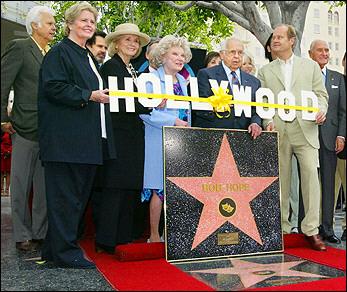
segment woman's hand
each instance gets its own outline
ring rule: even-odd
[[[179,126],[186,127],[188,126],[188,122],[186,121],[184,121],[178,118],[176,118],[175,122],[175,126]]]
[[[163,99],[161,102],[156,108],[164,108],[166,105],[167,99]]]
[[[103,90],[98,90],[92,91],[92,93],[90,97],[90,100],[95,102],[102,103],[109,103],[109,95],[107,94],[109,91],[109,89],[105,89]]]

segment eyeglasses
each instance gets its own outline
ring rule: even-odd
[[[236,56],[234,55],[238,54],[239,56],[243,56],[244,54],[244,52],[243,51],[229,50],[222,50],[228,55]]]

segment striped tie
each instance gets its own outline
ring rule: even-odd
[[[238,79],[237,75],[235,71],[231,71],[232,79],[232,85],[237,85],[238,87],[239,89],[240,87],[240,83]]]

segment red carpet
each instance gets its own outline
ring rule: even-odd
[[[126,245],[117,247],[115,256],[106,254],[96,254],[94,251],[94,244],[92,239],[85,239],[80,244],[87,254],[95,263],[98,269],[103,275],[114,289],[124,291],[138,290],[147,291],[153,290],[158,291],[214,291],[214,289],[183,272],[174,266],[166,262],[164,258],[163,244],[149,244],[139,243]],[[295,256],[320,264],[346,271],[346,251],[329,247],[327,252],[320,252],[310,249],[303,236],[290,234],[284,237],[285,253],[291,255]],[[341,277],[317,281],[300,283],[280,286],[251,289],[247,289],[247,291],[263,290],[270,291],[310,291],[314,290],[319,291],[346,291],[346,277]]]
[[[188,275],[169,263],[168,264],[164,258],[154,260],[136,261],[121,262],[117,260],[115,256],[104,254],[96,254],[94,251],[94,244],[92,240],[88,239],[82,241],[80,244],[92,261],[96,264],[98,269],[103,275],[114,289],[124,291],[149,291],[153,290],[168,291],[214,291],[214,289]]]
[[[305,239],[303,234],[287,234],[284,238],[284,247],[285,253],[291,255],[299,257],[313,262],[331,267],[345,271],[346,271],[346,250],[337,249],[329,246],[327,246],[327,252],[322,252],[316,251],[310,248],[308,243]]]

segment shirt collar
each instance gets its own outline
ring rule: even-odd
[[[44,55],[49,51],[50,47],[48,44],[47,44],[45,48],[42,48],[35,39],[31,36],[31,38],[35,43],[38,47],[42,54]]]
[[[222,61],[222,65],[224,69],[227,76],[229,76],[231,74],[232,70],[228,67],[225,65],[224,61]],[[234,71],[236,74],[239,80],[241,80],[240,77],[240,69],[238,68],[235,70]]]
[[[327,68],[325,65],[322,70],[321,70],[325,77],[327,74]]]
[[[278,59],[281,65],[282,64],[287,64],[292,65],[294,60],[294,54],[292,53],[291,57],[288,59],[287,60],[283,60],[279,58]]]

